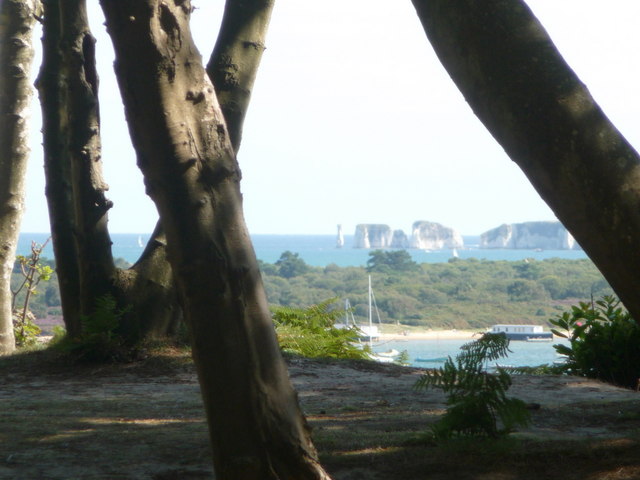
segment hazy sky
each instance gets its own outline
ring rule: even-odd
[[[320,2],[277,0],[265,52],[244,130],[243,141],[238,158],[242,169],[245,218],[251,233],[334,234],[339,222],[349,235],[358,223],[384,223],[408,233],[415,220],[436,221],[466,234],[478,234],[504,223],[556,219],[519,170],[482,126],[440,64],[428,42],[409,0],[324,0]],[[640,63],[637,53],[637,22],[640,17],[640,0],[527,0],[564,56],[617,127],[636,148],[640,143],[640,96],[637,91]],[[112,68],[113,54],[96,1],[91,0],[93,32],[98,42],[104,171],[115,206],[110,213],[110,229],[112,233],[151,232],[157,217],[153,204],[146,195],[130,144]],[[39,106],[34,103],[32,157],[29,170],[27,207],[22,232],[49,231],[42,166]],[[213,47],[224,4],[223,0],[197,0],[191,28],[206,62]]]

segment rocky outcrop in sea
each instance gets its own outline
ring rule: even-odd
[[[459,248],[463,247],[464,243],[462,236],[459,232],[453,229],[434,222],[422,221],[415,221],[412,227],[411,247],[424,250],[437,250]]]
[[[398,229],[393,231],[393,235],[391,243],[391,248],[405,249],[410,247],[410,241],[408,237],[402,229]]]
[[[560,222],[541,221],[539,222],[528,222],[513,224],[504,224],[481,234],[480,241],[480,248],[496,248],[561,250],[580,249],[580,247],[572,236]]]
[[[402,230],[392,230],[387,224],[360,224],[356,226],[354,242],[354,248],[362,248],[366,249],[373,248],[414,248],[426,250],[435,250],[459,248],[463,246],[463,240],[461,234],[453,229],[434,222],[418,221],[413,224],[411,238]]]
[[[363,248],[367,249],[372,248],[388,248],[392,246],[393,232],[389,226],[384,224],[358,224],[355,231],[354,248]]]

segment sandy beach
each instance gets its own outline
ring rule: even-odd
[[[477,330],[459,330],[454,329],[450,330],[435,330],[413,331],[407,331],[395,333],[381,333],[379,337],[383,340],[437,340],[460,339],[468,339],[470,340],[478,336],[481,332]]]

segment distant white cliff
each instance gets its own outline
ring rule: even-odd
[[[392,246],[393,233],[391,229],[388,225],[380,224],[358,224],[355,231],[354,248],[363,248],[367,249],[372,248],[388,248]]]
[[[412,230],[411,247],[426,250],[437,250],[459,248],[464,246],[462,235],[453,229],[434,222],[420,221],[416,221],[413,225]]]
[[[566,249],[580,249],[580,247],[572,236],[560,222],[526,222],[515,224],[504,224],[496,228],[490,230],[482,234],[480,240],[480,248],[501,248],[524,249],[547,249],[551,250]]]

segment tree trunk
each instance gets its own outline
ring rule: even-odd
[[[228,0],[225,5],[225,10],[218,38],[207,67],[207,72],[214,86],[227,126],[232,145],[237,155],[241,141],[243,123],[248,107],[253,86],[265,46],[266,34],[274,4],[274,0],[260,0],[242,1]]]
[[[33,56],[32,36],[38,5],[37,0],[1,0],[0,5],[0,211],[0,355],[10,353],[15,349],[12,315],[12,299],[10,281],[14,263],[24,205],[26,167],[29,154],[28,141],[28,114],[32,91],[30,83],[30,73]]]
[[[116,297],[119,305],[128,307],[129,311],[125,314],[120,330],[124,337],[132,344],[148,339],[157,339],[171,337],[178,333],[182,315],[174,282],[172,270],[167,258],[166,239],[159,222],[140,258],[133,267],[126,270],[117,270],[115,283]]]
[[[149,193],[158,208],[168,241],[167,246],[185,313],[193,334],[193,351],[208,419],[216,474],[218,479],[315,479],[328,478],[320,466],[278,347],[257,264],[242,214],[239,184],[240,172],[215,95],[189,31],[190,2],[183,0],[164,1],[156,0],[101,0],[116,53],[116,71],[125,106],[130,131]]]
[[[640,160],[638,154],[606,117],[585,87],[559,54],[545,30],[522,0],[457,0],[412,0],[428,37],[441,61],[475,113],[514,162],[518,164],[541,196],[588,254],[634,317],[640,321],[640,246],[638,240],[640,229]]]
[[[43,138],[46,193],[54,252],[62,306],[67,333],[74,337],[80,334],[81,329],[80,320],[81,308],[78,252],[75,240],[75,233],[77,229],[74,212],[71,164],[69,157],[64,115],[67,83],[64,77],[63,56],[60,47],[62,35],[61,14],[57,0],[43,0],[44,12],[43,35],[43,59],[36,85],[39,92],[43,122]]]
[[[102,177],[98,91],[98,78],[95,66],[94,39],[89,30],[84,0],[68,0],[61,2],[45,0],[44,34],[45,56],[38,83],[43,107],[47,193],[54,247],[65,322],[69,335],[74,337],[81,334],[80,318],[92,314],[99,296],[114,295],[120,308],[128,308],[119,331],[131,345],[143,339],[162,337],[175,330],[180,316],[161,232],[154,235],[142,257],[133,268],[122,271],[115,267],[112,256],[111,242],[107,227],[107,213],[112,203],[104,196],[108,187]]]
[[[103,179],[102,170],[98,92],[98,79],[95,63],[95,40],[89,29],[85,0],[66,0],[59,3],[61,32],[59,47],[62,56],[61,71],[65,84],[61,94],[63,99],[62,118],[66,144],[66,155],[70,164],[73,202],[76,227],[74,234],[78,257],[80,288],[79,296],[81,312],[85,315],[92,314],[98,297],[113,293],[112,289],[115,270],[111,249],[111,241],[107,228],[107,213],[113,203],[106,199],[105,193],[108,188]]]

